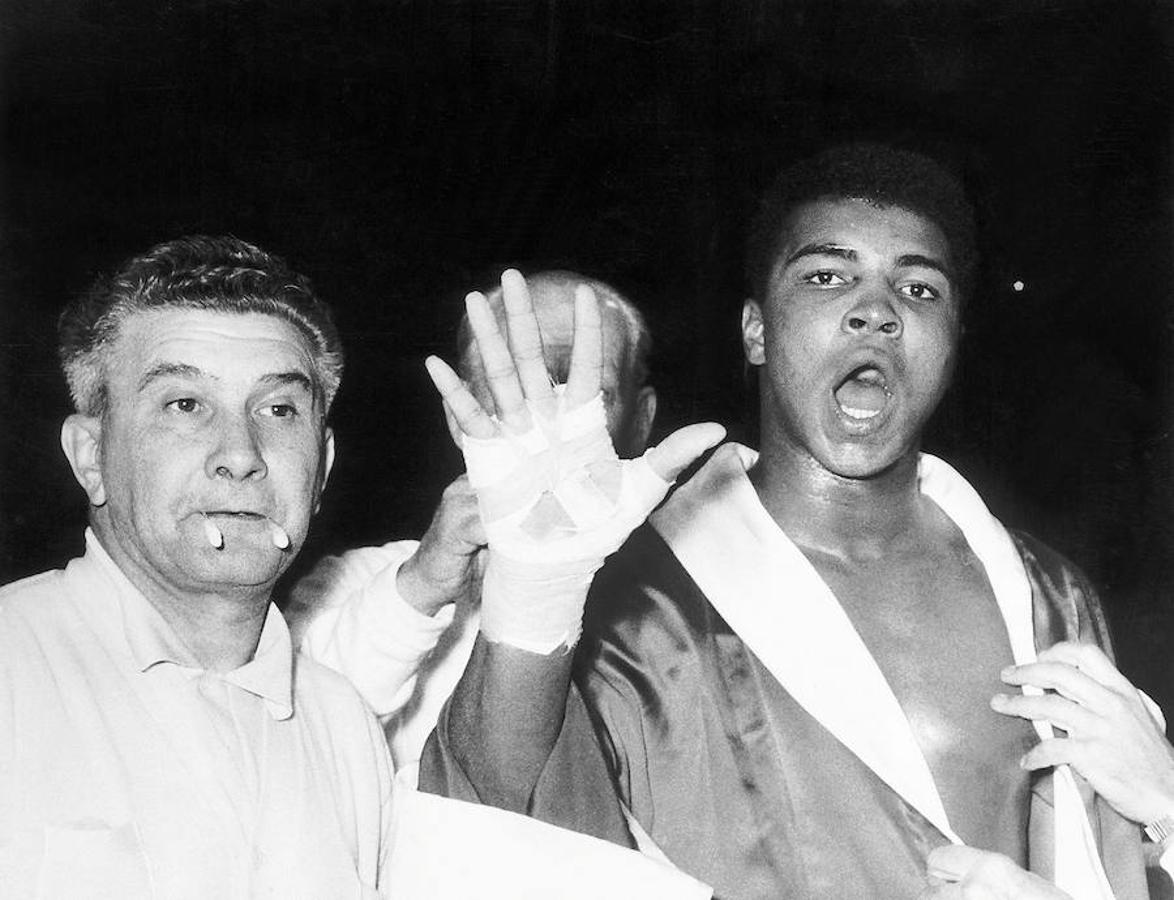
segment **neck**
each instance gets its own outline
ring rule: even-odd
[[[225,672],[238,668],[251,660],[256,650],[269,606],[272,584],[252,586],[219,586],[213,589],[197,590],[180,588],[166,581],[151,567],[142,562],[103,527],[101,521],[93,521],[93,526],[103,548],[127,578],[159,612],[201,666],[210,671]]]
[[[256,651],[268,608],[268,594],[246,600],[210,593],[198,597],[167,594],[156,595],[143,591],[144,595],[160,613],[205,669],[210,671],[227,672],[240,667],[251,660]]]
[[[844,477],[829,471],[808,455],[765,448],[750,475],[761,502],[783,531],[800,547],[846,559],[875,558],[908,539],[924,508],[924,499],[917,488],[917,452],[906,454],[886,470],[865,478]]]

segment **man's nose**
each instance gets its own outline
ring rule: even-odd
[[[235,481],[264,478],[268,472],[255,424],[243,416],[227,416],[219,423],[216,444],[207,458],[206,473],[209,478],[224,478]]]
[[[842,330],[849,334],[870,334],[877,333],[898,339],[903,331],[903,322],[889,292],[884,289],[877,288],[868,290],[862,294],[858,300],[845,314],[842,321]]]

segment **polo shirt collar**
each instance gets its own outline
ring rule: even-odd
[[[86,528],[86,556],[106,579],[120,608],[124,635],[136,671],[144,673],[159,664],[170,663],[197,674],[207,671],[161,614],[130,581],[105,550],[92,530]],[[257,648],[252,658],[243,665],[220,676],[225,681],[261,698],[272,716],[279,721],[292,716],[292,644],[286,623],[276,605],[269,603]]]

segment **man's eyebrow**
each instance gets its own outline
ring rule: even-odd
[[[218,380],[215,376],[205,372],[198,367],[190,364],[169,362],[161,362],[151,367],[142,377],[139,382],[139,391],[143,390],[156,380],[167,377],[185,378],[190,379],[206,378],[214,381]],[[297,385],[312,393],[313,383],[310,377],[302,371],[292,370],[292,371],[273,373],[262,376],[259,381],[267,386],[290,385]]]
[[[801,258],[809,256],[829,256],[851,261],[857,260],[856,250],[835,244],[817,243],[805,245],[794,252],[786,260],[784,265],[788,265]],[[948,265],[939,259],[922,254],[904,254],[897,259],[897,265],[902,268],[917,267],[928,268],[939,272],[947,278],[952,278],[953,274]]]
[[[262,383],[273,386],[282,385],[298,385],[310,393],[314,393],[314,384],[310,377],[301,371],[293,370],[285,372],[268,374],[259,379]]]
[[[904,269],[919,267],[926,269],[932,269],[936,272],[940,272],[952,281],[954,274],[946,264],[939,259],[919,253],[907,253],[897,259],[897,265]]]
[[[841,245],[822,243],[804,245],[790,255],[784,262],[784,266],[789,265],[801,258],[809,256],[829,256],[841,258],[853,262],[857,257],[856,251]]]
[[[161,362],[153,366],[140,378],[138,388],[140,392],[146,388],[155,380],[166,377],[194,378],[208,377],[202,370],[195,366],[189,364],[169,362]]]

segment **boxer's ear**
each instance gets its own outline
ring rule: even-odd
[[[747,299],[744,303],[742,314],[742,340],[745,358],[750,365],[759,366],[764,364],[765,356],[764,323],[762,309],[758,302],[752,299]]]

